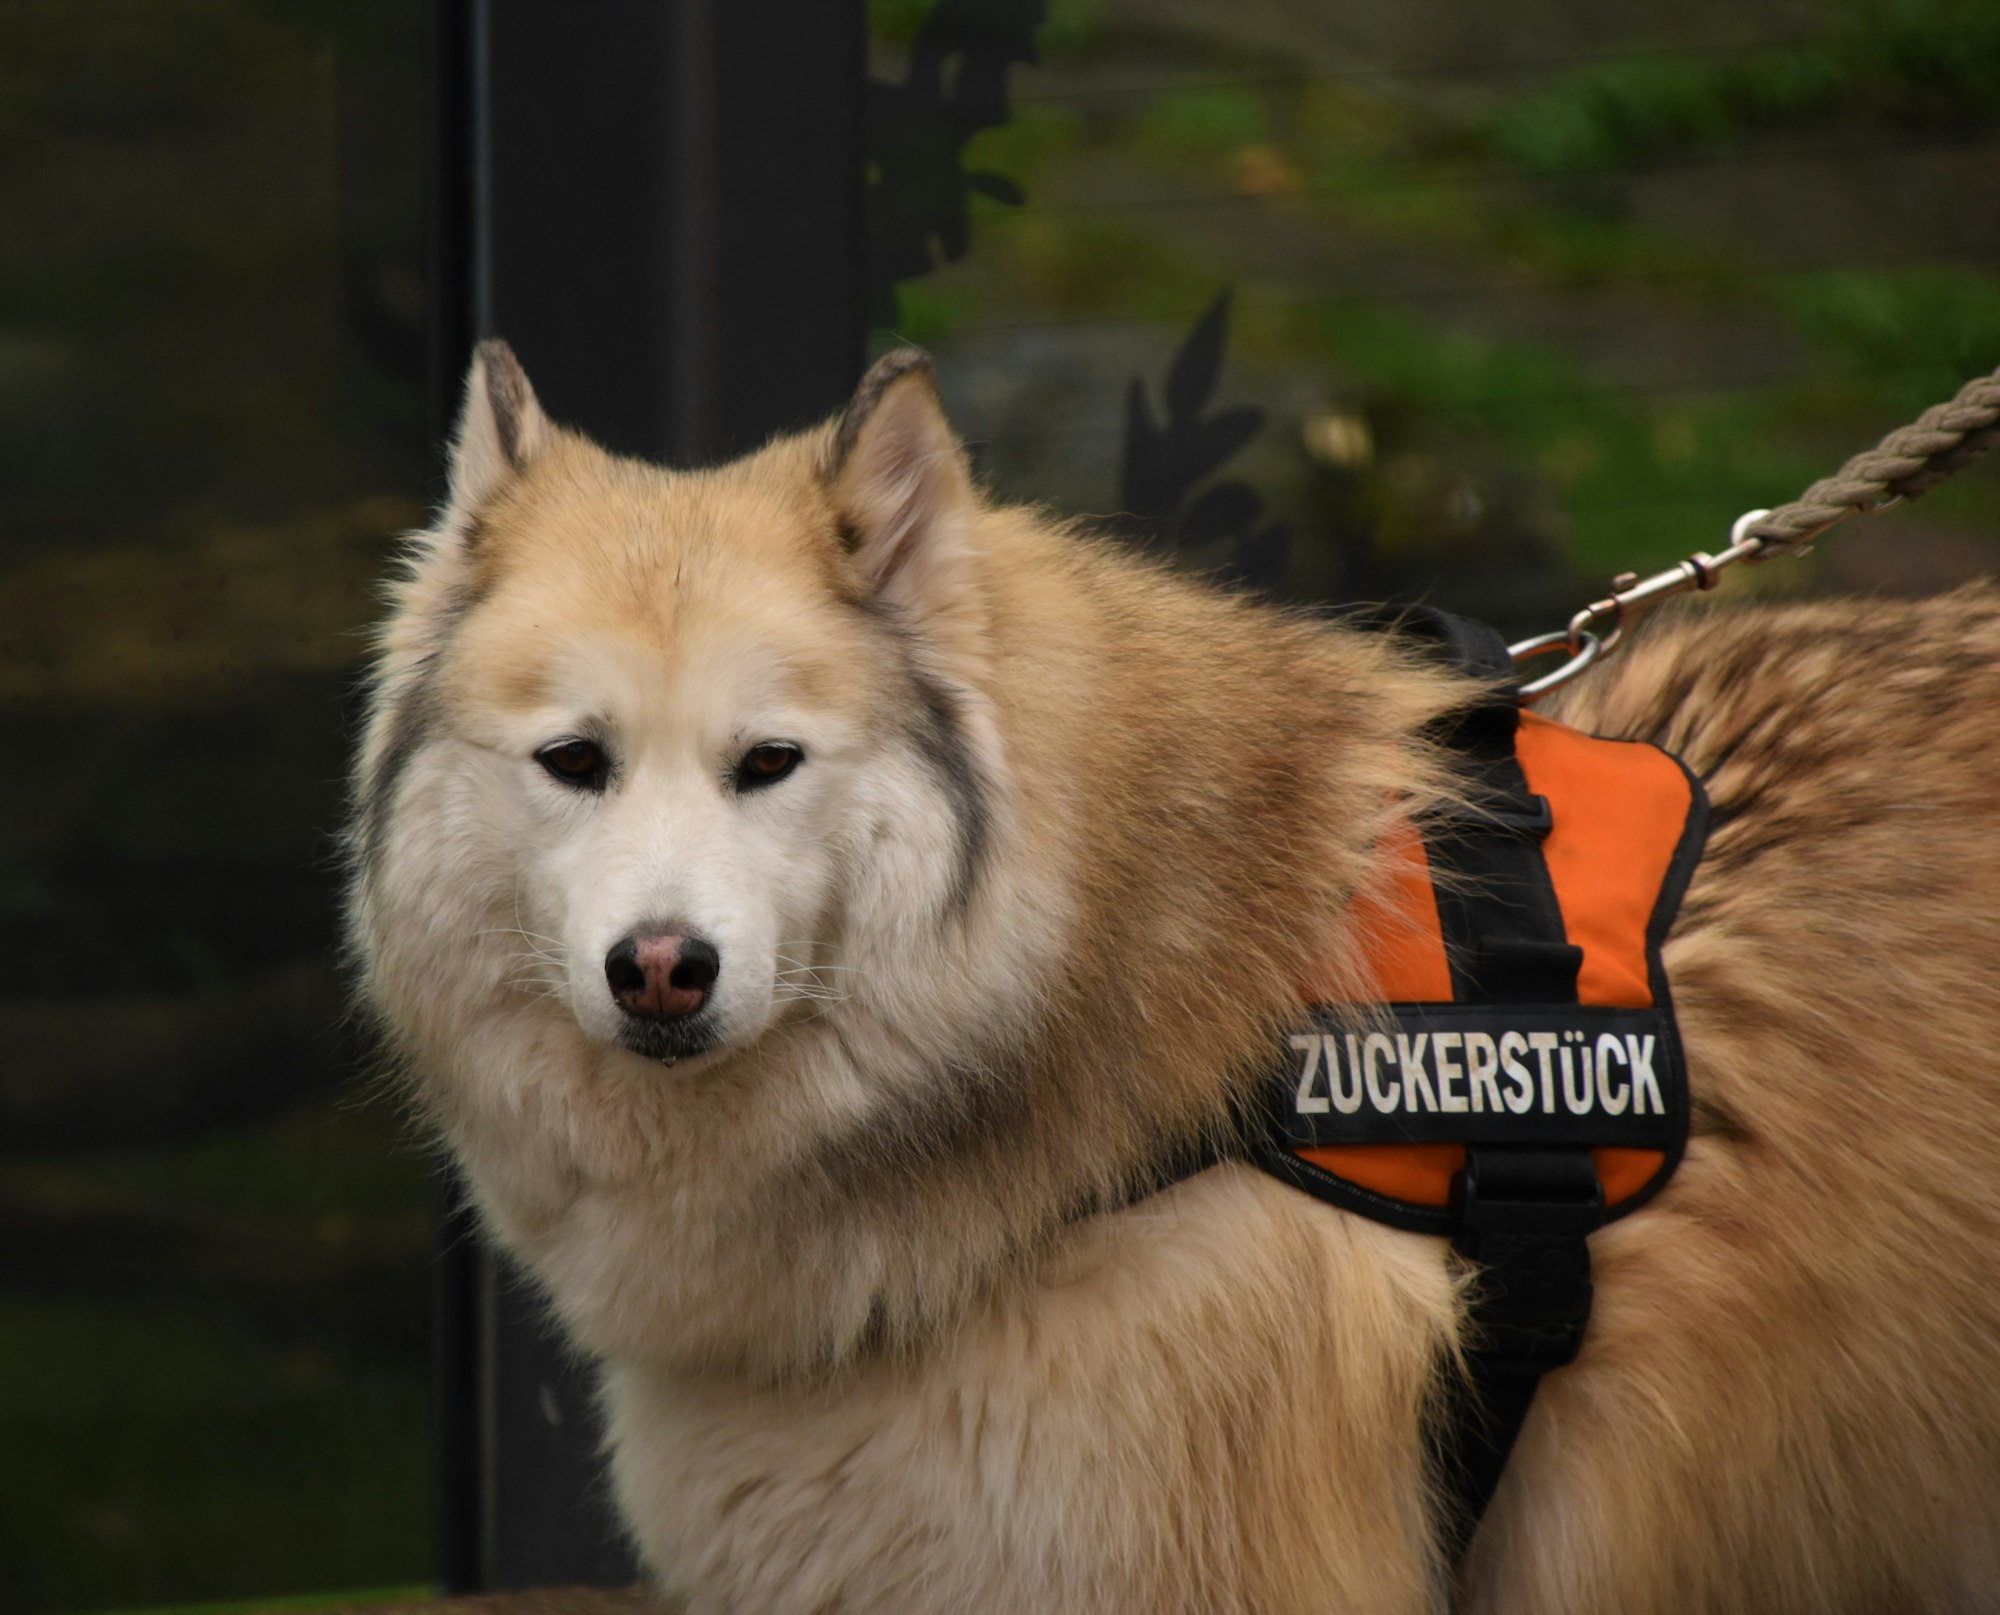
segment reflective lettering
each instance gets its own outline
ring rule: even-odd
[[[1559,1117],[1664,1117],[1668,1112],[1667,1072],[1660,1069],[1662,1037],[1602,1030],[1604,1022],[1586,1012],[1565,1028],[1553,1009],[1523,1008],[1520,1019],[1557,1029],[1508,1028],[1506,1007],[1496,1005],[1490,1018],[1478,1016],[1491,1030],[1313,1032],[1288,1035],[1294,1108],[1301,1117],[1369,1115],[1499,1115]]]
[[[1346,1040],[1348,1057],[1343,1078],[1335,1034],[1326,1034],[1324,1040],[1328,1085],[1334,1108],[1342,1114],[1351,1115],[1360,1109],[1363,1098],[1361,1075],[1356,1063],[1356,1038],[1348,1033]]]
[[[1628,1034],[1626,1039],[1633,1090],[1633,1110],[1635,1114],[1665,1114],[1665,1109],[1653,1063],[1656,1041],[1653,1035],[1641,1037]]]
[[[1384,1055],[1393,1055],[1393,1047],[1388,1037],[1381,1033],[1369,1033],[1364,1043],[1363,1051],[1366,1085],[1370,1101],[1379,1112],[1392,1113],[1398,1109],[1400,1093],[1395,1083],[1381,1083],[1380,1061]]]
[[[1433,1036],[1432,1047],[1440,1111],[1448,1113],[1464,1113],[1468,1108],[1467,1098],[1456,1087],[1464,1072],[1454,1054],[1463,1040],[1460,1033],[1439,1032]]]
[[[1572,1115],[1586,1115],[1592,1109],[1594,1098],[1591,1056],[1588,1048],[1573,1049],[1566,1041],[1560,1051],[1563,1080],[1564,1103]],[[1580,1084],[1576,1079],[1578,1073],[1572,1068],[1581,1065]]]
[[[1551,1057],[1560,1042],[1557,1033],[1536,1032],[1528,1035],[1528,1044],[1537,1053],[1541,1082],[1541,1109],[1544,1114],[1555,1114],[1554,1084],[1554,1067]]]
[[[1518,1032],[1509,1030],[1503,1033],[1499,1041],[1498,1049],[1501,1065],[1508,1078],[1509,1090],[1505,1097],[1506,1108],[1513,1114],[1524,1114],[1532,1107],[1534,1090],[1532,1074],[1519,1058],[1530,1048],[1527,1039]]]
[[[1322,1039],[1319,1035],[1292,1034],[1288,1039],[1290,1046],[1304,1055],[1303,1066],[1296,1090],[1295,1103],[1297,1114],[1326,1113],[1330,1108],[1328,1098],[1311,1092],[1320,1067]]]
[[[1599,1102],[1606,1115],[1623,1115],[1630,1103],[1629,1083],[1621,1083],[1614,1093],[1611,1077],[1611,1066],[1614,1061],[1623,1068],[1628,1064],[1618,1037],[1607,1033],[1599,1036],[1596,1043],[1596,1079]]]
[[[1398,1034],[1396,1039],[1398,1059],[1402,1070],[1405,1108],[1414,1113],[1418,1108],[1417,1097],[1421,1094],[1425,1111],[1435,1112],[1438,1108],[1425,1066],[1426,1046],[1430,1040],[1430,1034],[1418,1034],[1413,1043],[1407,1035]]]
[[[1494,1079],[1499,1067],[1499,1054],[1492,1035],[1476,1031],[1463,1034],[1472,1112],[1482,1113],[1488,1110],[1499,1112],[1502,1108],[1502,1099]]]

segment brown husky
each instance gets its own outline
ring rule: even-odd
[[[510,352],[495,343],[473,365],[448,510],[414,543],[385,629],[356,785],[351,943],[417,1097],[467,1169],[491,1233],[532,1268],[574,1339],[601,1362],[618,1501],[647,1563],[697,1611],[1259,1612],[2000,1610],[2000,595],[1810,606],[1677,621],[1579,685],[1561,716],[1597,732],[1660,739],[1707,782],[1715,829],[1666,954],[1688,1058],[1695,1120],[1684,1165],[1655,1203],[1592,1238],[1598,1302],[1580,1360],[1548,1376],[1457,1584],[1443,1558],[1420,1432],[1458,1360],[1465,1274],[1442,1240],[1367,1223],[1232,1163],[1147,1195],[1162,1160],[1219,1131],[1310,980],[1366,996],[1354,912],[1385,878],[1378,847],[1446,788],[1421,732],[1461,691],[1387,636],[1346,631],[1186,581],[1098,539],[980,497],[918,357],[883,360],[840,421],[713,471],[677,474],[614,457],[546,421]]]

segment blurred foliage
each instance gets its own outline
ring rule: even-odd
[[[1264,97],[1251,88],[1221,85],[1168,91],[1141,107],[1128,134],[1135,154],[1170,159],[1222,158],[1242,147],[1271,139],[1272,119]]]
[[[1007,123],[976,132],[965,148],[964,159],[970,168],[1016,175],[1031,175],[1060,164],[1086,143],[1089,137],[1086,121],[1076,109],[1058,104],[1017,103]],[[990,216],[997,203],[974,201],[975,212]]]
[[[898,287],[894,325],[879,331],[873,349],[876,356],[894,346],[909,344],[928,347],[945,340],[979,310],[980,301],[976,293],[965,288],[922,281],[908,281]]]
[[[1949,168],[1895,167],[1993,147],[2000,130],[2000,14],[1974,0],[1868,0],[1833,11],[1807,35],[1792,15],[1746,9],[1740,29],[1766,44],[1670,43],[1689,20],[1633,0],[1630,48],[1538,68],[1532,57],[1437,74],[1333,70],[1271,46],[1283,7],[1239,24],[1224,11],[1149,23],[1129,9],[1113,14],[1089,57],[1022,76],[1016,118],[967,149],[1030,198],[1020,210],[973,207],[973,251],[954,271],[904,285],[905,336],[939,347],[945,366],[1019,364],[1042,332],[1122,356],[1097,397],[1054,423],[1045,394],[1026,438],[975,421],[974,436],[1017,493],[1037,498],[1036,456],[1059,481],[1120,452],[1112,417],[1129,378],[1157,374],[1220,287],[1237,293],[1230,365],[1272,417],[1270,432],[1369,445],[1339,466],[1264,441],[1250,446],[1271,512],[1299,530],[1289,590],[1450,591],[1477,574],[1459,603],[1477,607],[1502,578],[1522,595],[1492,609],[1539,613],[1612,571],[1658,563],[1717,540],[1738,512],[1789,498],[1849,453],[2000,361],[2000,232],[1980,227],[1983,257],[1926,244],[1954,240],[1981,197],[1952,194]],[[1925,499],[1921,521],[2000,535],[2000,488],[1975,475]],[[1847,223],[1894,204],[1903,228],[1858,242]],[[1809,567],[1761,572],[1755,587],[1799,587]],[[1302,43],[1315,34],[1303,7],[1290,25]]]
[[[1199,311],[1214,294],[1214,279],[1141,220],[1109,211],[1101,215],[1058,217],[1032,212],[993,223],[987,234],[994,243],[1004,242],[1010,286],[1017,296],[1036,299],[1044,308],[1070,314],[1112,313],[1124,319],[1174,321]]]
[[[1830,33],[1790,44],[1702,57],[1652,51],[1575,70],[1500,109],[1484,133],[1494,150],[1530,174],[1558,176],[1624,170],[1669,153],[1723,151],[1759,133],[1782,129],[1877,122],[1910,132],[1939,131],[1970,137],[2000,124],[2000,20],[1989,0],[1875,0],[1841,7]]]
[[[1738,512],[1761,502],[1772,486],[1801,486],[1819,473],[1809,454],[1782,448],[1781,405],[1735,396],[1651,399],[1595,384],[1580,368],[1544,348],[1448,331],[1413,315],[1360,302],[1332,301],[1313,309],[1308,328],[1286,330],[1349,376],[1435,421],[1455,425],[1491,443],[1506,461],[1538,476],[1570,514],[1570,559],[1584,572],[1602,576],[1625,569],[1635,556],[1668,556],[1685,545],[1704,508]],[[1392,520],[1384,542],[1395,548],[1398,524]]]
[[[1775,280],[1773,298],[1803,335],[1844,372],[1849,381],[1878,395],[1900,417],[1951,395],[1966,379],[2000,362],[2000,278],[1959,265],[1939,264],[1872,270],[1833,269]]]
[[[1464,129],[1441,120],[1436,113],[1370,89],[1315,84],[1304,87],[1291,102],[1289,123],[1301,189],[1329,221],[1411,243],[1472,254],[1500,275],[1521,275],[1565,289],[1636,280],[1666,294],[1699,297],[1728,293],[1742,273],[1726,253],[1638,224],[1623,210],[1566,205],[1568,198],[1494,185],[1492,166],[1471,144]]]
[[[981,131],[1004,127],[1011,119],[1009,84],[1015,68],[1040,59],[1035,34],[1046,15],[1046,0],[940,0],[909,42],[907,68],[895,78],[870,77],[863,105],[864,251],[870,322],[893,323],[897,317],[896,284],[962,258],[968,246],[973,198],[1017,208],[1025,199],[1018,185],[1003,172],[965,166],[962,153]]]

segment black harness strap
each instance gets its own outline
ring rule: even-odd
[[[1468,1150],[1468,1164],[1455,1187],[1465,1229],[1453,1247],[1483,1269],[1470,1320],[1475,1335],[1468,1357],[1468,1382],[1457,1387],[1429,1434],[1438,1480],[1451,1501],[1440,1532],[1452,1563],[1458,1566],[1498,1485],[1544,1372],[1571,1363],[1581,1346],[1593,1299],[1587,1236],[1605,1221],[1602,1189],[1588,1152],[1580,1149],[1526,1150],[1490,1148]]]
[[[1592,1146],[1625,1144],[1664,1152],[1655,1188],[1678,1162],[1686,1124],[1685,1079],[1657,951],[1703,842],[1706,806],[1698,787],[1648,934],[1654,1008],[1634,1011],[1579,1004],[1580,949],[1569,941],[1542,847],[1554,824],[1549,802],[1531,792],[1515,752],[1520,715],[1512,664],[1499,633],[1481,624],[1422,607],[1395,613],[1344,609],[1333,614],[1353,627],[1396,629],[1432,644],[1456,669],[1489,682],[1491,695],[1459,713],[1436,738],[1456,759],[1467,805],[1426,820],[1422,830],[1455,1002],[1390,1006],[1416,1043],[1500,1023],[1549,1040],[1621,1037],[1630,1047],[1658,1045],[1664,1098],[1592,1115],[1588,1097],[1575,1116],[1523,1115],[1415,1116],[1389,1102],[1378,1114],[1361,1113],[1352,1037],[1345,1036],[1346,1099],[1328,1093],[1309,1105],[1312,1065],[1300,1076],[1280,1058],[1271,1087],[1242,1118],[1247,1162],[1332,1205],[1398,1227],[1449,1236],[1458,1255],[1479,1269],[1469,1308],[1466,1376],[1455,1380],[1424,1435],[1441,1510],[1439,1537],[1455,1575],[1500,1481],[1543,1374],[1576,1359],[1593,1304],[1588,1238],[1608,1217]],[[1400,1201],[1330,1172],[1296,1152],[1317,1143],[1425,1141],[1442,1119],[1444,1136],[1465,1143],[1465,1165],[1452,1181],[1449,1208]],[[1232,1157],[1205,1141],[1175,1151],[1149,1187],[1160,1187]],[[1651,1188],[1620,1200],[1620,1212],[1642,1203]],[[1338,1032],[1338,1021],[1320,1019],[1321,1031]],[[1328,1085],[1335,1056],[1327,1036]]]
[[[1587,1236],[1605,1221],[1602,1188],[1586,1147],[1474,1145],[1454,1185],[1455,1250],[1482,1270],[1472,1305],[1468,1380],[1457,1385],[1429,1434],[1436,1477],[1448,1503],[1441,1533],[1453,1564],[1459,1564],[1500,1479],[1544,1371],[1572,1362],[1582,1342],[1592,1298]],[[1530,792],[1514,753],[1519,710],[1513,689],[1513,663],[1497,630],[1427,609],[1406,616],[1403,626],[1433,639],[1462,671],[1494,682],[1494,695],[1463,713],[1442,739],[1458,760],[1474,806],[1426,831],[1426,840],[1455,995],[1463,1003],[1575,1004],[1581,950],[1570,943],[1539,844],[1552,825],[1548,802]]]

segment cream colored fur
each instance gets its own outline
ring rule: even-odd
[[[1365,995],[1348,918],[1385,832],[1442,790],[1418,730],[1458,695],[1380,636],[1341,632],[1197,586],[973,489],[922,368],[902,359],[875,373],[844,421],[713,472],[677,475],[613,458],[544,420],[510,355],[489,346],[472,374],[451,505],[398,584],[358,770],[351,936],[367,990],[427,1115],[465,1164],[490,1230],[533,1269],[576,1342],[602,1361],[618,1501],[647,1562],[698,1611],[1418,1612],[1444,1608],[1418,1431],[1455,1358],[1459,1280],[1439,1240],[1384,1230],[1230,1165],[1121,1208],[1172,1146],[1225,1128],[1227,1108],[1310,982]],[[1657,1203],[1593,1239],[1599,1300],[1582,1360],[1548,1379],[1467,1567],[1464,1606],[1487,1612],[2000,1608],[2000,1288],[1988,1275],[2000,1237],[2000,850],[2000,600],[1977,591],[1927,605],[1830,606],[1667,627],[1581,687],[1568,715],[1606,733],[1659,735],[1708,778],[1720,822],[1668,952],[1697,1101],[1689,1158]],[[672,913],[720,940],[720,1045],[671,1069],[620,1048],[600,962],[621,928]],[[601,799],[564,795],[532,754],[588,722],[628,761]],[[796,775],[751,797],[718,785],[737,749],[777,737],[804,746]]]

